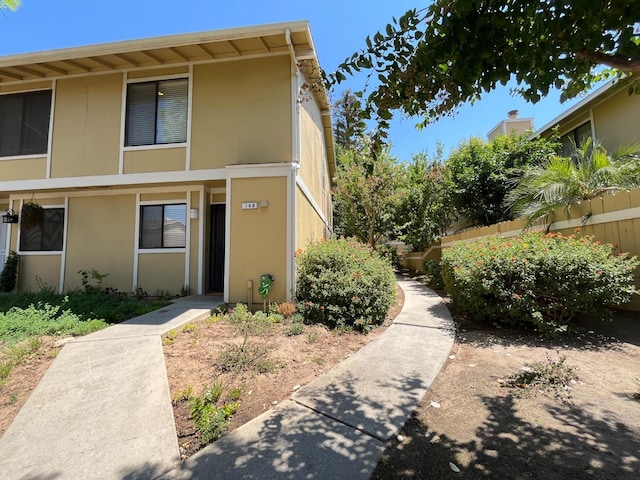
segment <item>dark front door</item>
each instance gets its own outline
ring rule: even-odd
[[[225,252],[225,204],[216,204],[211,206],[210,221],[210,244],[209,267],[209,291],[214,292],[223,292],[224,288],[224,274]]]

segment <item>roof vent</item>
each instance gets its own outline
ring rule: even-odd
[[[507,113],[509,119],[517,119],[518,117],[518,110],[512,110]]]

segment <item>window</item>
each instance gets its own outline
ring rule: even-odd
[[[139,242],[139,248],[144,249],[171,248],[184,248],[186,245],[186,204],[175,204],[173,205],[155,205],[141,206],[141,228]]]
[[[45,208],[43,214],[43,220],[41,225],[32,225],[26,228],[21,226],[20,235],[20,251],[63,251],[64,217],[64,208]]]
[[[46,154],[48,150],[48,140],[52,92],[48,90],[14,94],[0,95],[0,156],[8,156]]]
[[[592,134],[590,120],[561,137],[561,141],[562,145],[561,150],[561,154],[568,157],[574,155],[576,148],[582,147],[586,139],[591,138]]]
[[[183,143],[187,140],[188,88],[188,79],[175,79],[169,80],[128,84],[125,135],[125,146],[136,146],[162,144]]]

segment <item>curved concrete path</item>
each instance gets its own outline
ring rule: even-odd
[[[405,294],[405,302],[401,313],[385,333],[368,344],[355,354],[295,393],[291,398],[208,446],[190,458],[179,468],[161,478],[170,479],[368,479],[374,470],[387,440],[398,433],[416,407],[447,359],[454,340],[454,329],[449,311],[436,293],[414,281],[399,278],[399,283]]]
[[[388,439],[398,433],[425,393],[448,357],[454,338],[453,325],[448,311],[438,295],[414,281],[399,279],[405,294],[405,307],[386,332],[349,358],[298,391],[288,400],[205,448],[180,465],[178,449],[160,338],[162,333],[207,314],[214,303],[205,297],[192,298],[77,340],[65,346],[12,424],[0,440],[0,476],[4,479],[241,479],[369,479]]]

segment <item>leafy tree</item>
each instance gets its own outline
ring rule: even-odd
[[[571,204],[621,190],[640,186],[640,144],[620,147],[610,155],[599,142],[593,143],[588,138],[571,159],[554,156],[530,166],[526,169],[517,186],[507,195],[505,200],[515,214],[522,216],[527,220],[527,225],[540,218],[546,217],[556,208],[563,207],[568,210]]]
[[[556,139],[547,140],[543,139],[531,140],[525,135],[507,135],[498,137],[489,143],[479,138],[472,138],[461,143],[457,149],[453,151],[445,163],[450,191],[451,203],[458,213],[469,221],[471,225],[488,225],[511,219],[511,212],[504,205],[504,197],[514,186],[514,179],[521,176],[526,165],[539,163],[555,153],[558,143]]]
[[[21,5],[21,0],[0,0],[0,10],[8,9],[14,11]]]
[[[366,127],[364,120],[364,114],[359,97],[348,89],[343,91],[341,97],[333,104],[334,133],[336,144],[340,147],[350,149],[355,148],[362,143]]]
[[[381,238],[393,236],[396,229],[395,214],[400,194],[400,182],[399,167],[386,148],[375,157],[368,147],[361,150],[344,150],[339,153],[336,187],[334,196],[337,224],[335,230],[344,236],[355,238],[374,247]]]
[[[514,79],[519,83],[518,92],[527,100],[536,102],[554,87],[563,89],[562,99],[571,98],[584,91],[604,75],[598,67],[603,65],[617,70],[615,74],[640,72],[640,2],[625,0],[587,0],[579,1],[539,0],[434,0],[427,8],[410,10],[366,41],[367,48],[348,57],[328,79],[329,84],[338,83],[354,72],[364,70],[377,77],[378,84],[367,98],[368,114],[376,116],[382,127],[388,126],[393,110],[400,110],[406,114],[423,116],[423,125],[451,113],[461,104],[478,99],[483,94]]]
[[[405,182],[405,191],[398,209],[398,220],[400,233],[404,242],[411,245],[415,251],[422,251],[441,235],[445,234],[447,229],[454,217],[454,212],[451,206],[449,192],[445,180],[445,170],[442,159],[442,150],[440,147],[438,153],[434,158],[429,158],[423,153],[413,156],[412,162],[404,167],[403,177]]]

